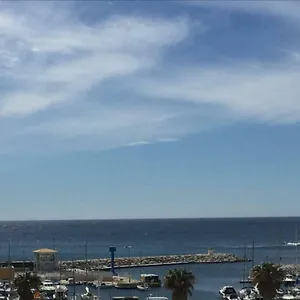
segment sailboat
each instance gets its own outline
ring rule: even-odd
[[[242,280],[240,280],[240,283],[243,284],[251,284],[252,282],[252,281],[249,275],[246,279],[247,269],[247,262],[248,264],[247,257],[247,245],[245,245],[244,261],[243,276]],[[251,258],[252,264],[252,270],[254,266],[254,242],[253,240],[252,247],[252,260]]]

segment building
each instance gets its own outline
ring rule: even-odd
[[[14,279],[15,273],[15,268],[12,266],[7,266],[9,267],[4,267],[0,268],[0,280],[5,281],[12,281]]]
[[[58,256],[58,252],[55,250],[50,249],[46,248],[44,248],[33,251],[34,255],[34,267],[35,271],[40,272],[48,272],[55,271],[59,269]]]

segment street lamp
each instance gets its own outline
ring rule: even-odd
[[[126,249],[128,249],[128,253],[129,267],[129,284],[131,281],[131,276],[130,272],[131,264],[131,250],[133,247],[132,245],[128,245],[123,247]]]

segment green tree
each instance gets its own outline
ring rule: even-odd
[[[190,271],[188,271],[184,269],[178,269],[174,268],[176,269],[170,269],[167,275],[164,279],[164,282],[163,286],[168,289],[172,291],[172,300],[187,300],[188,296],[192,296],[192,292],[194,288],[195,278],[194,274]]]
[[[41,282],[40,277],[29,272],[28,273],[22,274],[15,278],[14,283],[20,297],[20,300],[30,300],[34,299],[32,291],[33,289],[38,290],[41,284]]]
[[[264,299],[269,300],[274,299],[280,286],[283,281],[285,277],[285,273],[283,269],[278,265],[271,263],[264,263],[261,265],[255,266],[252,270],[252,280],[253,284],[257,286],[260,294]]]

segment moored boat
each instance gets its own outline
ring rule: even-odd
[[[150,287],[161,287],[162,283],[158,275],[156,274],[141,274],[140,276],[140,280],[142,284],[146,284]]]
[[[149,286],[146,284],[138,284],[137,287],[138,290],[143,291],[148,291],[149,290]]]
[[[237,293],[234,287],[232,286],[225,286],[219,290],[219,292],[220,296],[224,299],[228,299],[229,296],[236,297],[234,296],[238,297]]]

